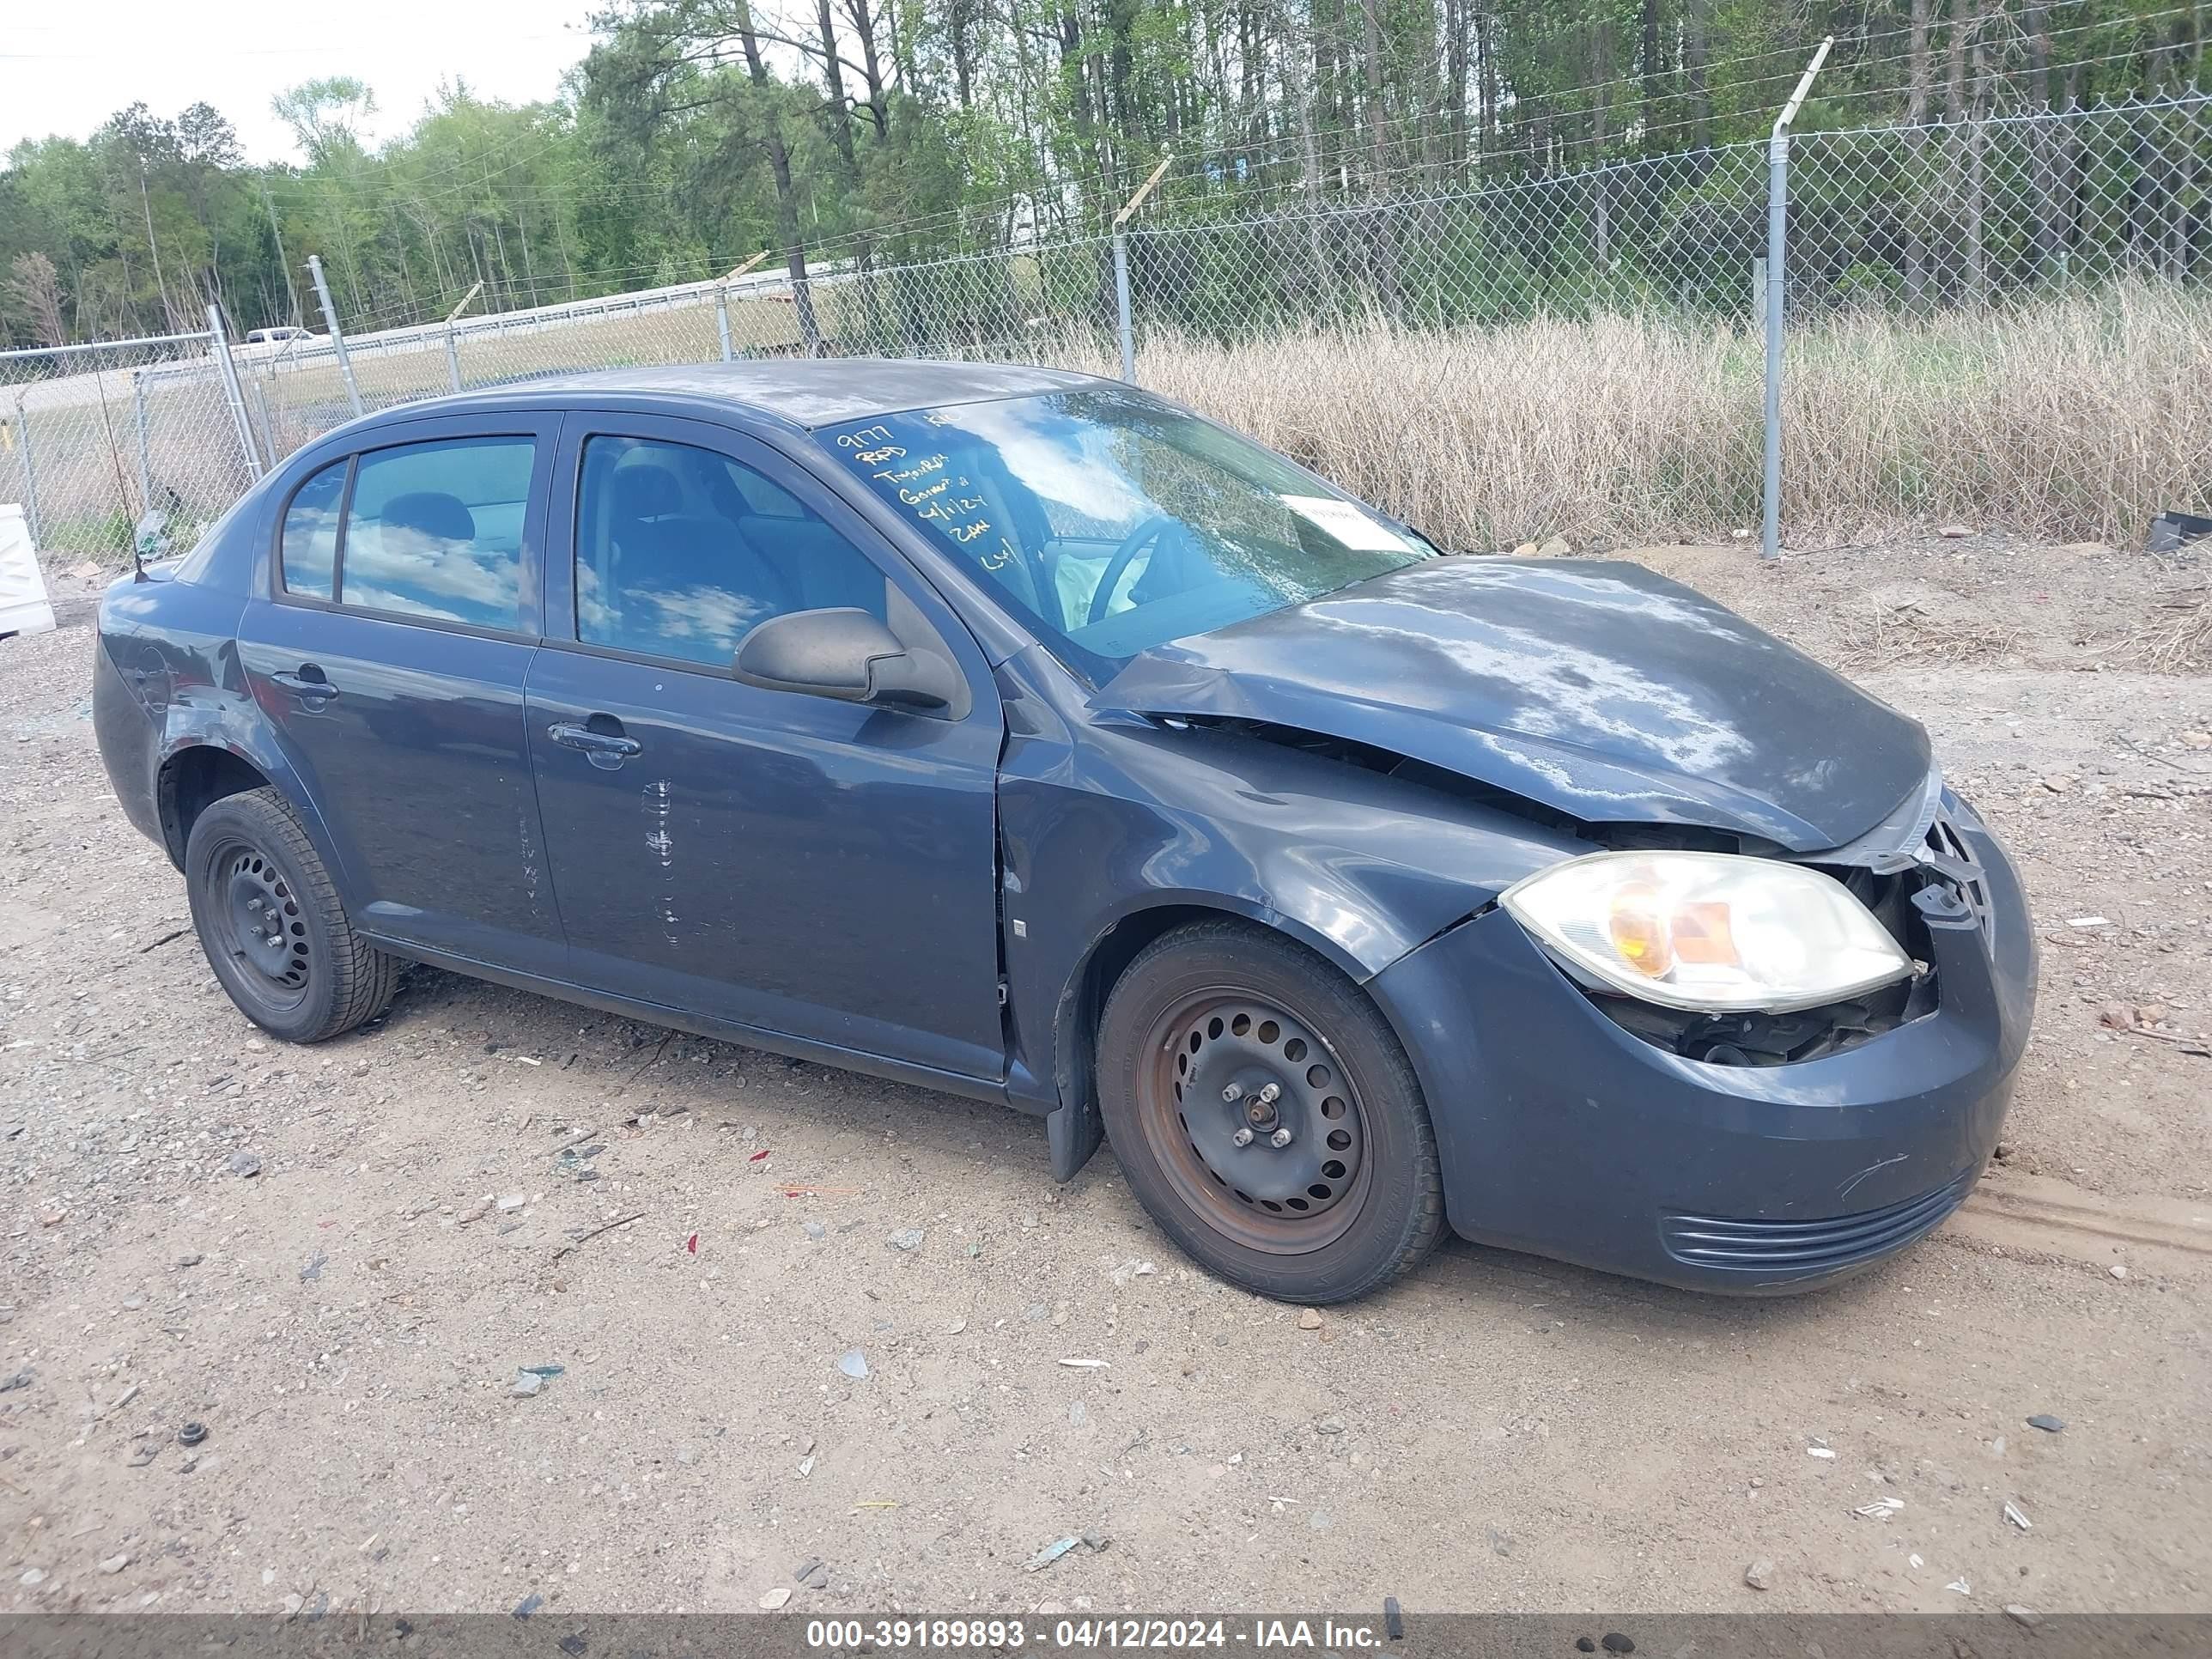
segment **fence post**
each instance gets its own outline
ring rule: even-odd
[[[1133,331],[1127,267],[1126,229],[1116,228],[1113,236],[1113,252],[1117,309],[1117,330],[1121,368],[1121,377],[1124,383],[1134,384]]]
[[[445,319],[445,341],[451,391],[457,393],[463,390],[463,381],[454,324],[483,287],[480,279],[464,295]]]
[[[1769,143],[1769,195],[1765,326],[1765,384],[1761,557],[1774,558],[1779,552],[1779,500],[1781,483],[1781,397],[1787,246],[1787,218],[1790,127],[1833,44],[1832,35],[1823,39],[1793,94],[1774,124]]]
[[[25,489],[25,513],[33,550],[38,550],[42,538],[31,428],[27,408],[19,394],[16,405],[17,427],[22,450]]]
[[[141,516],[152,510],[148,414],[143,370],[132,370],[132,382],[138,483],[141,487]]]
[[[210,346],[250,477],[258,481],[264,471],[218,306],[209,304],[206,313],[210,331]]]
[[[364,406],[358,389],[319,255],[311,255],[308,264],[313,281],[331,338],[337,360],[354,415],[358,416],[364,413]]]
[[[721,361],[726,364],[734,361],[733,343],[728,307],[729,285],[738,278],[750,272],[760,265],[769,258],[769,250],[764,248],[727,273],[717,287],[714,299]]]
[[[1112,227],[1118,328],[1122,381],[1134,385],[1133,326],[1127,266],[1127,222],[1157,185],[1172,160],[1172,152],[1166,152],[1147,178],[1114,217]]]

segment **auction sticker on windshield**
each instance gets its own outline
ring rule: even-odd
[[[1411,553],[1416,551],[1403,538],[1364,512],[1352,502],[1326,497],[1284,494],[1279,498],[1293,512],[1328,533],[1343,546],[1357,550]]]

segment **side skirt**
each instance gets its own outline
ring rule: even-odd
[[[364,931],[362,937],[392,955],[459,974],[616,1015],[768,1052],[965,1097],[1012,1107],[1031,1115],[1049,1110],[1051,1103],[1036,1103],[1011,1097],[1004,1081],[965,1076],[866,1052],[853,1050],[600,991],[533,974],[506,969],[454,953],[441,951]]]

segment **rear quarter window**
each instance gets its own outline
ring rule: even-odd
[[[313,473],[295,493],[285,512],[281,544],[283,586],[289,593],[328,600],[334,598],[335,562],[339,519],[348,461],[340,460]]]

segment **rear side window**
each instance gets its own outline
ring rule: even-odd
[[[535,444],[527,438],[484,438],[420,444],[377,451],[361,456],[338,559],[338,600],[346,606],[422,617],[497,629],[520,627],[522,530],[534,462]]]
[[[328,600],[334,598],[334,576],[339,515],[348,463],[342,459],[314,473],[295,492],[285,514],[281,544],[283,586],[289,593]]]

